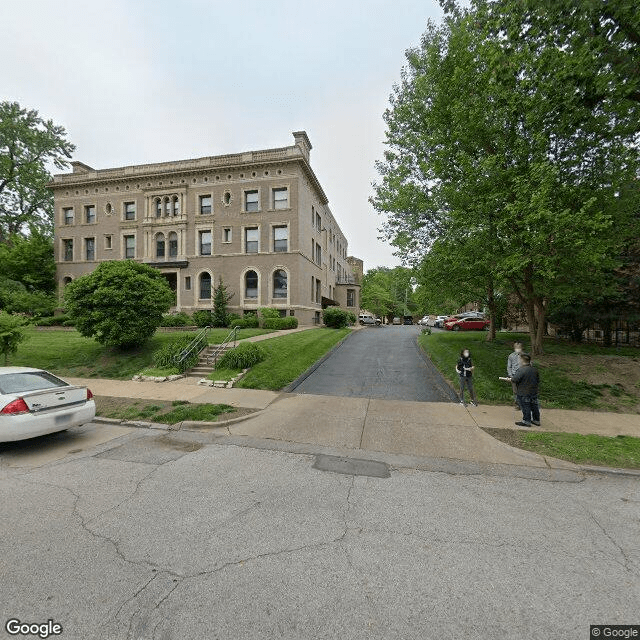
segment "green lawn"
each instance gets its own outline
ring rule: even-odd
[[[572,433],[549,433],[533,432],[529,433],[512,430],[500,429],[484,429],[491,435],[513,446],[528,450],[545,456],[549,456],[579,464],[625,468],[640,469],[640,438],[625,436],[610,437],[595,435],[584,435]]]
[[[236,408],[222,404],[192,404],[185,401],[174,401],[170,403],[165,401],[118,399],[96,396],[97,414],[103,417],[127,420],[141,420],[166,424],[173,424],[187,420],[213,422],[217,421],[219,417],[226,418],[225,414],[236,412]]]
[[[267,353],[267,359],[251,368],[245,377],[238,382],[237,387],[246,388],[277,390],[281,389],[294,380],[305,371],[351,331],[349,328],[341,329],[318,328],[261,341],[260,345]]]
[[[526,348],[529,342],[527,334],[499,332],[494,342],[486,342],[486,332],[435,332],[430,335],[421,335],[418,340],[420,345],[444,376],[458,388],[458,377],[455,371],[455,366],[461,350],[465,347],[469,348],[475,367],[473,379],[479,401],[488,404],[510,404],[512,400],[511,384],[498,380],[498,376],[506,376],[506,364],[508,355],[512,352],[512,343],[517,340],[524,342]],[[582,409],[614,408],[603,403],[605,390],[614,396],[620,391],[603,384],[591,384],[580,379],[576,372],[572,375],[569,367],[544,365],[544,356],[539,362],[534,358],[533,364],[539,369],[541,377],[540,400],[544,408]],[[605,348],[597,345],[581,345],[548,338],[544,343],[545,353],[561,357],[585,356],[587,362],[590,355],[608,355],[638,357],[638,350],[630,349]],[[623,398],[631,403],[636,397]]]
[[[152,355],[155,350],[177,337],[187,335],[195,335],[195,332],[158,332],[142,347],[123,351],[102,346],[93,339],[85,338],[75,331],[53,330],[40,331],[31,327],[26,330],[27,339],[21,343],[17,353],[9,357],[8,365],[43,368],[61,376],[118,379],[128,379],[143,370],[152,367]],[[229,333],[229,329],[214,329],[209,334],[209,343],[215,344],[223,340]],[[238,338],[245,338],[271,332],[263,329],[241,329]]]

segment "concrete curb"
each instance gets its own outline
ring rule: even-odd
[[[354,330],[351,330],[351,332],[345,336],[317,361],[313,364],[297,378],[279,391],[282,393],[290,393],[324,363],[333,353],[336,350],[344,344],[344,342],[354,334]]]

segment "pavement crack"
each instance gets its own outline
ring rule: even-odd
[[[368,413],[371,401],[371,397],[367,399],[367,404],[365,414],[363,421],[361,434],[359,444],[359,449],[362,449],[362,445],[364,436],[365,428],[368,415]]]
[[[588,515],[605,537],[618,551],[624,560],[624,563],[615,558],[612,558],[615,562],[625,569],[626,571],[635,575],[633,563],[623,548],[607,531],[594,515],[590,511],[586,511]]]

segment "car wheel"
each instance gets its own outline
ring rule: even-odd
[[[456,325],[451,329],[454,331],[460,331],[460,327]]]

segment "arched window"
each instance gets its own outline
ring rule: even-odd
[[[200,275],[200,280],[199,299],[211,299],[211,274],[205,272]]]
[[[165,215],[170,217],[171,213],[171,200],[167,197],[164,198],[165,210]]]
[[[287,274],[284,270],[280,269],[274,272],[273,277],[273,298],[287,298]]]
[[[159,232],[156,236],[155,246],[156,244],[156,258],[165,258],[165,235]]]
[[[251,270],[246,273],[245,278],[245,298],[258,298],[258,276],[256,272]]]
[[[171,232],[168,237],[169,251],[169,258],[173,258],[177,257],[178,253],[178,238],[177,233]]]
[[[161,217],[162,213],[162,203],[160,199],[158,197],[155,202],[155,207],[156,217]]]
[[[180,213],[180,201],[178,197],[179,196],[173,196],[173,215],[177,217]]]
[[[63,287],[65,287],[70,283],[72,282],[72,278],[68,276],[63,278]]]

